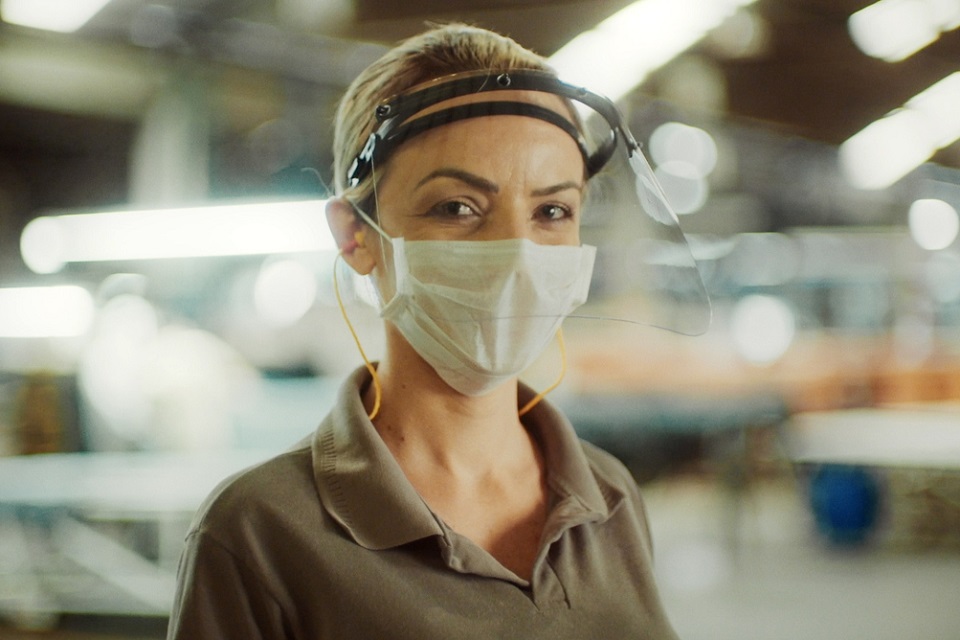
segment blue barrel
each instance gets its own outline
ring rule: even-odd
[[[857,466],[829,464],[820,466],[814,471],[810,483],[810,500],[818,530],[831,542],[847,545],[864,543],[877,524],[880,501],[880,492],[878,480],[868,469]]]

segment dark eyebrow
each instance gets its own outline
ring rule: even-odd
[[[571,189],[579,191],[583,191],[584,184],[572,181],[568,181],[540,189],[535,190],[531,192],[531,196],[538,197],[550,195],[566,190]]]
[[[454,168],[441,168],[432,172],[418,182],[415,188],[419,188],[431,180],[444,177],[456,179],[481,190],[491,193],[496,193],[500,190],[496,184],[486,179],[466,171]],[[583,190],[583,184],[575,181],[568,181],[532,191],[531,196],[540,197],[554,194],[565,190],[572,189],[579,191]]]
[[[416,184],[415,190],[419,188],[428,182],[435,179],[444,177],[451,178],[458,180],[476,188],[491,193],[497,193],[500,189],[496,184],[486,179],[466,171],[454,168],[441,168],[432,172]]]

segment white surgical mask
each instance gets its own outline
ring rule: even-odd
[[[596,252],[593,246],[541,245],[525,239],[478,241],[406,241],[402,238],[391,238],[395,295],[381,308],[381,316],[394,324],[419,355],[425,359],[448,385],[466,395],[479,396],[515,377],[531,365],[554,337],[564,318],[586,301]]]

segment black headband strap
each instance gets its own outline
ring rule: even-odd
[[[496,101],[465,104],[437,111],[405,123],[394,129],[384,137],[377,141],[374,159],[389,157],[397,147],[409,139],[436,127],[472,118],[501,115],[514,115],[536,118],[547,122],[560,128],[573,138],[587,166],[587,173],[591,174],[591,158],[583,138],[578,129],[567,119],[552,110],[528,102]]]

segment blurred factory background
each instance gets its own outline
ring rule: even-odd
[[[325,413],[340,378],[361,362],[333,295],[333,246],[327,237],[322,200],[329,195],[333,111],[346,84],[391,44],[434,22],[464,21],[500,31],[552,59],[563,77],[615,96],[677,210],[713,301],[713,325],[699,338],[600,324],[570,326],[568,379],[553,395],[583,435],[622,457],[648,492],[667,605],[683,638],[960,638],[960,369],[960,0],[135,0],[0,0],[0,639],[59,627],[64,638],[160,637],[182,530],[197,500],[223,476],[308,434]],[[380,348],[379,319],[359,297],[346,306],[371,356]],[[541,387],[555,377],[557,355],[548,353],[528,374]]]

